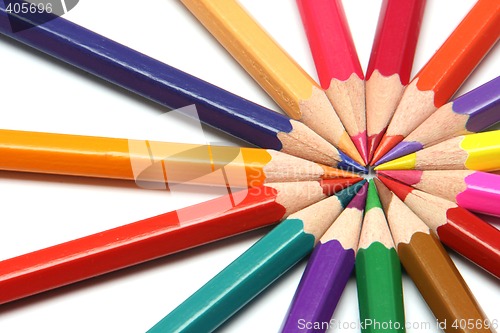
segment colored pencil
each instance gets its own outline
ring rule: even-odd
[[[237,192],[212,200],[98,233],[6,260],[0,262],[0,304],[8,302],[90,278],[204,244],[275,223],[300,210],[325,198],[360,180],[342,179],[315,182],[276,183]]]
[[[272,182],[301,181],[357,176],[351,173],[325,166],[276,151],[263,149],[162,142],[71,135],[7,130],[0,130],[0,170],[31,172],[117,179],[135,180],[137,184],[154,182],[163,184],[164,188],[173,183],[231,186],[257,186]]]
[[[353,187],[346,189],[331,197],[291,215],[213,278],[181,304],[150,329],[147,333],[166,332],[211,332],[219,326],[294,265],[312,251],[321,236],[338,216],[366,181],[356,183]]]
[[[395,195],[386,188],[377,178],[375,181],[382,204],[387,217],[400,260],[409,276],[410,276],[437,319],[438,327],[443,328],[443,332],[468,332],[472,333],[487,332],[493,332],[493,330],[487,329],[484,324],[489,322],[457,268],[433,231],[419,218]],[[471,326],[460,325],[461,319],[475,323],[484,323]],[[453,327],[454,323],[458,328]]]
[[[356,278],[360,316],[360,322],[364,324],[360,330],[364,333],[387,332],[405,332],[405,321],[401,269],[401,265],[393,241],[373,180],[370,180],[363,224],[356,259]],[[382,323],[393,323],[389,328],[380,329]]]
[[[500,169],[500,130],[492,131],[455,137],[435,145],[379,165],[374,170],[396,170],[401,169],[405,170],[409,169],[426,170],[465,170],[494,171]],[[441,128],[435,127],[439,130]]]
[[[302,121],[317,133],[362,165],[363,161],[323,90],[271,37],[246,11],[236,0],[180,0],[188,9],[262,87],[291,118]]]
[[[445,171],[433,171],[404,170],[400,171],[385,171],[382,174],[426,192],[454,202],[462,207],[480,213],[500,217],[500,207],[498,204],[500,201],[500,175],[476,171],[461,170]]]
[[[6,15],[4,3],[0,1],[0,33],[10,37],[90,73],[168,108],[176,109],[195,104],[199,120],[209,125],[260,147],[276,150],[327,165],[335,163],[334,156],[343,155],[334,147],[302,123],[242,98],[152,58],[75,24],[60,17],[40,25],[36,23],[45,19],[47,14],[31,15],[26,17],[12,13]],[[31,25],[29,29],[14,34],[11,30],[8,15],[18,24]]]
[[[318,0],[314,1],[304,0],[297,0],[297,3],[313,57],[321,86],[324,90],[366,165],[368,163],[367,148],[364,74],[360,63],[341,0]]]
[[[315,327],[316,323],[329,322],[352,272],[355,264],[355,256],[362,222],[367,190],[367,183],[350,202],[345,209],[319,240],[313,251],[300,281],[285,319],[281,332],[285,333],[308,332],[325,332],[328,327],[323,326]],[[301,321],[307,323],[315,323],[312,327],[303,326],[302,328],[298,325]]]
[[[433,56],[419,72],[405,89],[403,95],[384,136],[375,152],[372,164],[376,162],[391,149],[400,142],[427,118],[450,99],[482,59],[494,45],[500,36],[500,3],[496,0],[479,0]]]
[[[403,140],[379,160],[376,165],[384,163],[394,159],[417,151],[442,142],[457,136],[480,132],[493,125],[500,122],[500,75],[498,77],[442,106]]]
[[[444,244],[478,265],[500,279],[500,231],[468,211],[452,202],[415,189],[411,187],[382,176],[378,176],[380,180],[394,193],[421,219],[435,232]]]
[[[404,89],[409,82],[417,43],[426,2],[426,0],[410,0],[406,1],[390,0],[384,0],[380,12],[379,19],[366,74],[366,113],[369,159],[370,161],[402,96]]]

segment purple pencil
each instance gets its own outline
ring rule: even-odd
[[[378,165],[394,159],[417,151],[444,141],[457,136],[480,132],[500,121],[500,75],[494,79],[442,106],[425,121],[375,164]]]
[[[366,183],[322,237],[316,246],[309,260],[293,299],[284,323],[282,327],[282,332],[290,333],[305,332],[324,332],[328,329],[330,320],[337,304],[354,267],[355,261],[355,252],[357,248],[367,193],[367,185]]]

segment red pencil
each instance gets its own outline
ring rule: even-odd
[[[413,79],[406,88],[386,132],[375,153],[371,163],[375,163],[391,149],[400,142],[427,118],[450,99],[497,41],[500,36],[500,0],[479,0],[437,51]]]
[[[392,191],[417,215],[432,229],[436,232],[442,242],[454,250],[478,265],[500,279],[500,231],[468,211],[452,202],[429,194],[385,177],[382,176],[378,178]]]
[[[377,28],[366,75],[366,111],[369,160],[373,157],[374,151],[379,143],[403,93],[405,86],[409,83],[415,51],[425,6],[427,0],[383,0]]]
[[[278,222],[295,212],[321,200],[329,195],[361,180],[349,178],[317,182],[277,183],[252,188],[192,206],[153,217],[33,252],[9,259],[0,262],[0,304],[8,302],[113,271],[244,232]]]
[[[297,3],[315,63],[320,82],[334,108],[363,159],[367,164],[366,133],[365,91],[364,77],[341,0],[297,0]]]

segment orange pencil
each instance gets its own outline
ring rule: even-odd
[[[404,93],[384,136],[373,157],[372,164],[376,162],[441,106],[445,104],[454,94],[482,59],[497,41],[500,35],[500,0],[479,0],[476,4],[443,44],[405,89]]]
[[[276,151],[264,149],[150,141],[35,132],[4,130],[0,130],[0,170],[16,171],[128,180],[135,180],[137,184],[159,183],[161,189],[173,183],[246,187],[263,185],[264,183],[328,179],[329,178],[358,176],[349,172],[322,165]]]

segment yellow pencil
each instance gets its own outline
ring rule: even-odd
[[[134,180],[138,183],[162,183],[164,188],[167,183],[179,183],[230,186],[259,186],[264,183],[326,179],[340,177],[358,177],[349,172],[322,165],[276,151],[257,148],[246,148],[163,142],[45,133],[6,130],[0,130],[0,170],[118,179]]]
[[[323,90],[268,34],[235,0],[180,0],[207,29],[278,104],[290,117],[303,122],[334,145],[338,147],[350,156],[357,162],[364,165],[363,160],[358,152]]]
[[[384,170],[413,169],[420,170],[466,170],[489,171],[500,170],[500,130],[455,137],[435,145],[405,156],[398,158],[375,167],[375,171]]]

